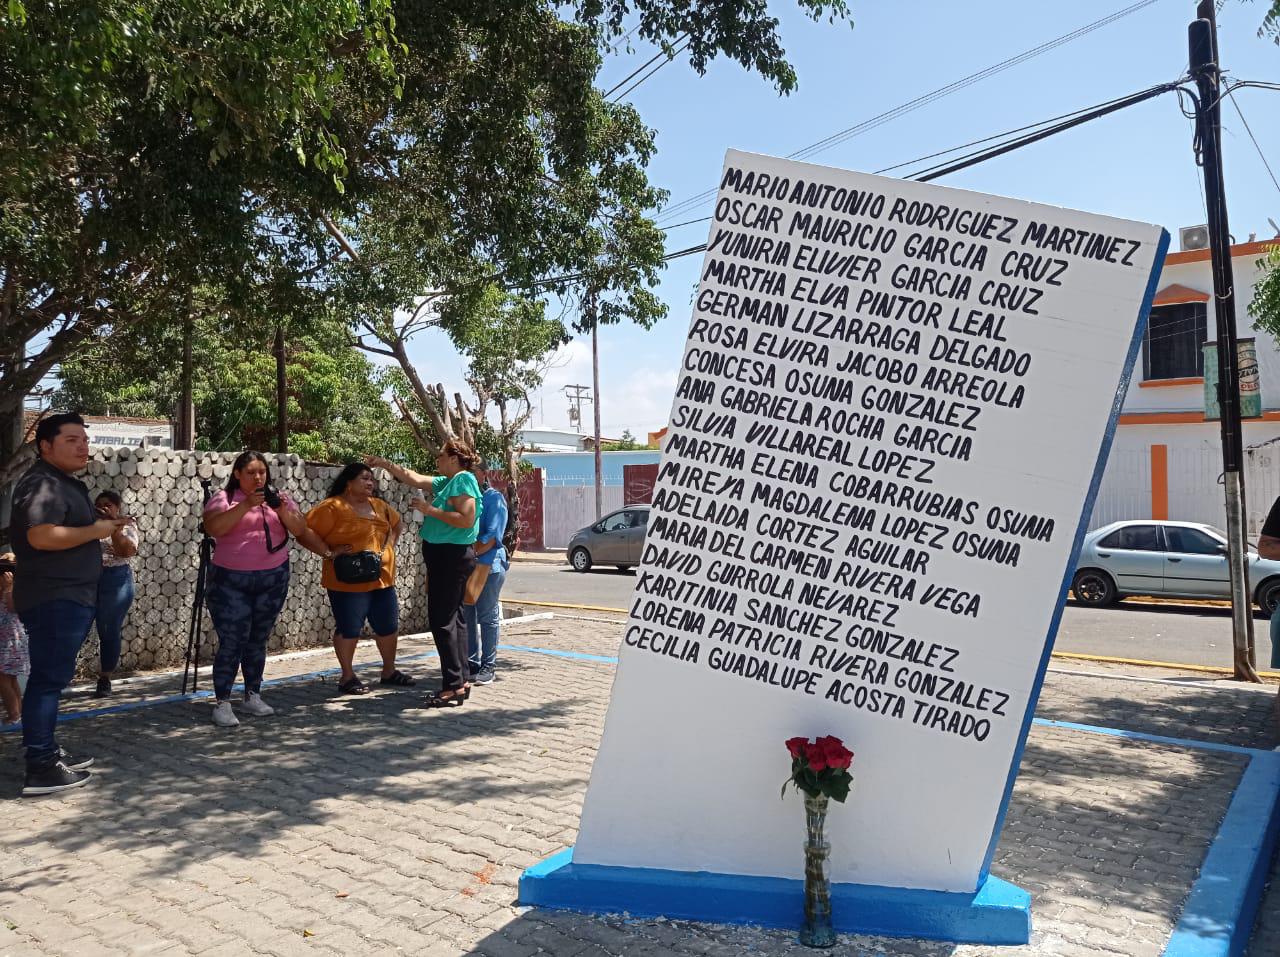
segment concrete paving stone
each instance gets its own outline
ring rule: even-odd
[[[510,939],[500,934],[493,934],[481,939],[475,946],[475,953],[481,957],[532,957],[542,952],[536,944],[528,944]]]
[[[382,694],[335,700],[331,683],[307,682],[267,690],[280,714],[222,735],[209,724],[206,704],[174,704],[75,723],[75,743],[105,766],[90,787],[55,802],[4,801],[10,826],[0,837],[0,913],[23,928],[55,923],[66,940],[86,939],[76,908],[143,921],[142,936],[163,941],[176,953],[332,954],[381,950],[511,957],[542,953],[799,957],[794,933],[669,921],[647,921],[512,909],[516,883],[524,867],[572,842],[607,703],[613,667],[504,650],[502,679],[453,714],[405,709],[422,695]],[[1243,766],[1242,758],[1034,726],[993,871],[1033,890],[1036,937],[1027,948],[952,947],[926,942],[846,936],[832,953],[893,957],[1156,957],[1170,931]],[[1077,722],[1258,747],[1275,745],[1259,696],[1050,673],[1040,713]],[[563,619],[518,643],[613,654],[622,631],[614,625]],[[1275,957],[1280,919],[1268,921],[1264,906],[1251,957]],[[268,678],[313,670],[328,657],[271,662]],[[0,768],[0,802],[17,791],[16,766]],[[77,951],[27,938],[27,953],[76,955]],[[128,888],[125,907],[99,893],[106,886]],[[371,644],[363,643],[358,661],[377,659]],[[210,910],[234,938],[202,919]]]
[[[252,957],[259,951],[244,941],[227,939],[218,941],[207,948],[193,951],[201,957]]]
[[[551,925],[542,924],[536,927],[529,933],[521,937],[519,943],[525,946],[530,946],[560,957],[573,957],[588,947],[589,943],[567,935]]]
[[[67,944],[65,954],[73,954],[77,957],[122,957],[130,952],[126,946],[114,943],[108,944],[91,935]]]

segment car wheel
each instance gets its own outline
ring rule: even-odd
[[[590,570],[592,566],[592,560],[590,554],[586,548],[580,547],[575,549],[570,556],[570,562],[572,566],[576,571],[584,573]]]
[[[1115,583],[1107,573],[1096,569],[1085,569],[1078,572],[1073,580],[1072,589],[1077,601],[1088,606],[1101,607],[1114,603],[1118,598]]]
[[[1267,617],[1271,617],[1280,603],[1280,579],[1270,579],[1263,582],[1257,590],[1256,597],[1257,603],[1262,611]]]

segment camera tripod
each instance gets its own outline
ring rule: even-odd
[[[188,676],[190,676],[190,689],[192,693],[196,692],[198,680],[200,639],[203,631],[203,616],[207,579],[215,540],[207,534],[202,520],[198,527],[201,537],[199,548],[199,559],[185,657],[182,690],[183,695],[188,693]],[[202,513],[211,496],[211,480],[203,478],[200,482],[203,492]]]

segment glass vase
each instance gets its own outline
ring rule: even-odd
[[[799,937],[801,943],[809,947],[822,948],[832,947],[836,942],[836,936],[832,926],[831,909],[829,860],[830,846],[823,835],[829,800],[826,795],[813,796],[804,794],[806,825],[804,903],[804,922]]]

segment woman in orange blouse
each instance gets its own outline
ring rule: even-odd
[[[327,498],[307,512],[306,523],[326,543],[322,583],[327,590],[336,623],[334,648],[342,672],[337,690],[343,694],[364,694],[369,690],[355,673],[352,666],[357,642],[367,619],[383,661],[381,685],[412,687],[416,681],[395,667],[398,633],[398,602],[395,586],[395,543],[402,526],[400,514],[376,495],[373,471],[361,462],[347,465],[332,484]],[[343,557],[371,552],[360,557],[367,574],[376,555],[382,567],[374,580],[352,582]]]

